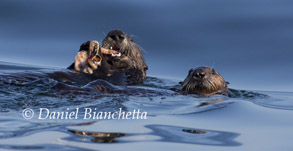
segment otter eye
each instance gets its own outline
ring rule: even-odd
[[[122,39],[123,41],[124,37],[123,35],[119,35],[118,37],[121,41]]]
[[[109,37],[112,38],[110,39],[116,40],[116,36],[115,35],[113,35]]]

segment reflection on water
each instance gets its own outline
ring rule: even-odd
[[[85,141],[88,140],[84,137],[87,136],[87,137],[89,136],[93,138],[94,139],[91,139],[92,142],[101,143],[116,143],[120,141],[115,140],[116,138],[124,136],[127,136],[127,134],[123,133],[104,133],[94,132],[90,132],[74,130],[69,130],[67,131],[73,133],[77,135],[83,136],[83,138],[80,138],[81,141]],[[76,137],[75,140],[77,140]]]
[[[254,99],[256,98],[261,99],[267,99],[271,98],[269,96],[265,94],[252,91],[242,90],[229,89],[230,93],[229,92],[229,97],[235,98],[239,98]]]
[[[55,144],[51,145],[53,144],[43,144],[41,145],[32,145],[28,146],[24,145],[16,145],[18,146],[12,145],[5,145],[1,146],[1,148],[7,150],[5,149],[10,150],[49,150],[47,151],[52,150],[62,150],[79,151],[81,150],[86,151],[93,151],[88,149],[83,148],[68,146],[61,145]]]
[[[182,131],[189,133],[196,134],[204,134],[207,132],[205,131],[200,130],[188,129],[183,129]]]
[[[226,99],[224,98],[217,98],[213,99],[207,100],[203,102],[199,105],[197,106],[199,107],[208,105],[217,103],[222,102]]]
[[[188,143],[192,144],[209,145],[230,146],[234,146],[241,145],[241,144],[233,140],[240,134],[238,134],[230,132],[217,131],[209,130],[204,130],[200,129],[198,130],[191,128],[163,125],[147,125],[146,127],[151,129],[152,130],[153,130],[152,134],[160,136],[162,138],[158,141],[174,142],[179,143]]]
[[[146,125],[145,127],[153,130],[149,133],[132,133],[128,134],[124,133],[119,133],[91,132],[75,130],[68,130],[68,131],[77,135],[70,138],[66,138],[66,140],[79,141],[88,141],[87,137],[91,137],[90,141],[97,143],[119,143],[117,142],[124,143],[131,143],[131,141],[122,138],[128,136],[136,137],[145,138],[147,139],[132,140],[135,142],[158,141],[165,142],[186,143],[189,144],[212,145],[227,146],[235,146],[242,145],[234,140],[239,134],[229,132],[217,131],[197,129],[182,127],[166,125]],[[146,137],[142,137],[146,135],[153,135],[155,139],[151,140]],[[156,138],[159,137],[159,139]]]

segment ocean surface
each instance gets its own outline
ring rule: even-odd
[[[231,89],[231,97],[219,95],[208,97],[202,97],[195,95],[173,95],[169,88],[178,86],[178,81],[153,77],[148,77],[143,85],[130,87],[148,88],[158,92],[167,91],[166,95],[162,94],[138,94],[128,95],[120,94],[80,93],[64,89],[60,92],[53,88],[61,83],[45,76],[35,79],[32,75],[45,75],[59,70],[32,66],[1,62],[0,67],[0,128],[0,149],[7,150],[116,150],[120,148],[124,150],[231,150],[289,150],[293,148],[291,141],[293,137],[293,123],[292,119],[293,113],[293,92],[253,91]],[[129,112],[135,111],[147,112],[146,118],[122,119],[94,118],[94,113],[85,111],[90,110],[98,112],[113,112],[118,111]],[[65,112],[76,112],[76,118],[67,118]],[[28,107],[34,112],[34,117],[30,118],[31,112],[25,113]],[[55,116],[54,112],[63,112],[63,118]],[[24,78],[18,74],[24,74],[31,78]],[[40,108],[45,108],[49,111],[41,110]]]
[[[63,0],[40,1],[34,0],[21,1],[17,0],[1,0],[0,7],[0,150],[156,150],[200,150],[233,151],[242,150],[291,151],[293,136],[293,60],[293,17],[293,1],[283,0],[165,0],[160,1],[152,0],[145,1],[127,0],[123,1]],[[141,47],[149,67],[147,81],[138,87],[171,93],[167,89],[178,86],[178,82],[184,79],[190,68],[204,65],[214,67],[228,81],[233,95],[229,97],[220,95],[209,97],[201,97],[194,95],[161,95],[151,94],[147,95],[89,94],[63,93],[51,90],[59,82],[42,76],[37,80],[20,81],[15,75],[23,73],[41,75],[57,71],[64,71],[66,67],[72,63],[81,43],[90,40],[102,41],[106,34],[113,29],[120,29],[132,36]],[[125,112],[136,110],[147,112],[147,119],[109,120],[83,119],[84,108],[90,108],[99,111],[112,112],[121,110]],[[39,108],[47,108],[51,111],[62,111],[73,112],[80,109],[77,119],[42,119],[38,119]],[[24,119],[23,112],[27,107],[33,110],[35,115],[32,119]]]

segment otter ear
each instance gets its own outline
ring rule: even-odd
[[[129,40],[133,42],[134,42],[134,40],[132,36],[128,36]]]
[[[190,69],[188,73],[189,76],[193,70],[194,69]]]
[[[227,85],[231,83],[226,81],[225,82]]]

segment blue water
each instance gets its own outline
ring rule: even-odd
[[[58,95],[49,93],[50,88],[57,82],[47,79],[33,82],[25,86],[20,85],[11,81],[0,83],[0,150],[115,150],[119,149],[128,150],[270,150],[292,150],[293,126],[292,118],[293,100],[293,71],[292,50],[293,28],[292,24],[293,2],[286,0],[211,0],[157,1],[153,0],[143,1],[128,0],[124,1],[98,1],[86,0],[82,1],[73,0],[69,1],[4,0],[0,1],[0,75],[9,75],[19,73],[38,73],[62,70],[71,64],[81,43],[88,40],[96,40],[101,41],[110,30],[121,29],[128,34],[133,36],[135,40],[143,49],[143,53],[149,66],[148,77],[145,87],[155,87],[166,88],[176,85],[178,81],[184,79],[189,69],[198,66],[206,65],[214,67],[230,83],[229,88],[246,91],[235,97],[215,96],[211,98],[199,98],[195,96],[126,96],[112,95],[108,96],[92,95]],[[121,106],[126,112],[138,108],[148,112],[148,120],[100,120],[96,122],[91,122],[97,120],[40,120],[36,119],[26,120],[21,115],[23,109],[28,107],[36,110],[41,107],[47,107],[54,110],[61,110],[90,107],[96,107],[100,110],[109,111],[117,110]],[[205,106],[198,106],[203,102],[216,99],[225,100],[217,103]],[[245,93],[252,94],[249,98]]]
[[[148,77],[144,84],[138,87],[166,93],[124,95],[124,94],[78,93],[74,91],[56,91],[55,87],[59,82],[46,76],[35,79],[24,79],[18,74],[43,75],[65,69],[40,68],[42,67],[0,62],[0,69],[0,128],[0,148],[6,150],[115,150],[122,148],[129,150],[182,150],[228,150],[291,150],[292,130],[293,123],[291,119],[293,114],[293,92],[252,91],[242,90],[231,90],[231,97],[219,95],[208,97],[200,97],[196,95],[185,95],[175,94],[167,89],[178,86],[178,81],[165,78]],[[114,112],[120,109],[126,112],[138,109],[142,112],[147,112],[147,119],[125,119],[115,120],[84,118],[86,107],[99,112]],[[77,107],[79,111],[76,119],[45,118],[46,113],[40,113],[40,108],[46,108],[53,112],[75,112]],[[27,108],[34,110],[35,116],[31,119],[24,119],[22,111]]]
[[[129,0],[125,1],[94,1],[88,0],[81,2],[76,0],[68,1],[45,1],[30,0],[26,1],[8,0],[1,0],[0,5],[0,53],[0,60],[4,61],[56,67],[65,67],[72,63],[74,57],[81,43],[88,40],[96,40],[101,41],[110,30],[120,29],[133,36],[136,41],[145,51],[144,55],[149,66],[148,75],[158,76],[179,79],[183,79],[190,68],[203,65],[212,66],[223,75],[233,88],[247,89],[252,90],[293,91],[293,82],[291,78],[293,74],[292,48],[293,28],[292,24],[293,2],[288,0],[225,0],[221,1],[213,0],[187,0],[183,1],[169,0],[158,1],[154,0],[142,1]]]

